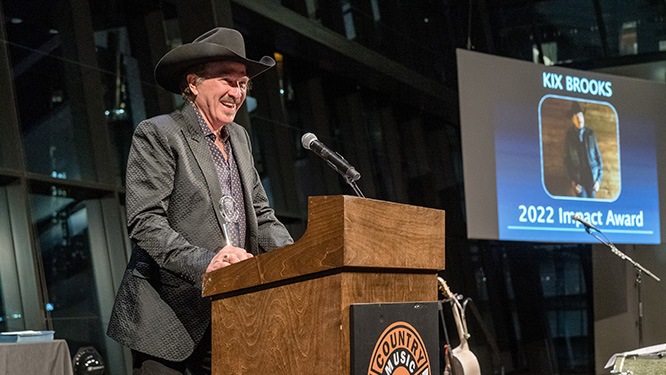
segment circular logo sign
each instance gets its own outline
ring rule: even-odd
[[[368,375],[431,375],[429,359],[424,343],[416,329],[406,322],[399,321],[392,324],[386,328],[375,345],[368,370]]]

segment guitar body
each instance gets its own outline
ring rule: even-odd
[[[461,346],[455,347],[452,352],[453,356],[453,363],[452,361],[453,373],[456,375],[481,375],[480,366],[478,360],[474,354],[467,348],[461,348]]]
[[[467,326],[463,308],[451,291],[445,281],[440,280],[442,290],[451,300],[452,311],[458,333],[460,340],[460,345],[455,348],[451,351],[452,357],[451,365],[453,370],[453,375],[481,375],[480,366],[478,360],[469,348],[467,339],[469,336],[467,330]]]

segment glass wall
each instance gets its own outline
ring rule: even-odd
[[[39,4],[30,1],[8,0],[3,2],[5,19],[9,20],[5,25],[19,117],[27,168],[31,172],[63,179],[95,179],[96,175],[92,163],[88,122],[82,100],[81,79],[91,67],[82,65],[79,61],[73,27],[69,20],[71,16],[63,16],[67,3],[62,1]]]
[[[88,217],[85,203],[71,198],[59,196],[63,191],[54,186],[52,195],[31,194],[33,224],[38,242],[46,285],[46,309],[53,327],[59,338],[66,339],[73,354],[82,346],[93,345],[106,358],[103,327],[100,316],[99,300],[92,261],[90,240],[88,233]]]
[[[666,25],[663,21],[666,14],[666,8],[663,3],[646,0],[629,2],[620,0],[598,0],[580,1],[573,4],[563,0],[558,1],[538,1],[510,4],[504,1],[489,3],[490,20],[493,24],[494,34],[498,52],[503,55],[550,64],[579,64],[585,62],[585,66],[595,65],[594,60],[602,61],[606,64],[622,56],[642,54],[649,55],[666,50]]]
[[[116,27],[110,29],[106,29],[95,32],[95,45],[101,74],[100,75],[104,89],[104,114],[106,118],[114,154],[120,171],[120,177],[124,184],[124,170],[126,166],[132,134],[136,125],[142,120],[146,118],[146,114],[137,59],[132,56],[127,27]]]
[[[593,290],[591,285],[587,285],[591,280],[590,270],[585,270],[583,265],[590,264],[589,251],[582,250],[587,247],[562,246],[553,248],[541,262],[540,267],[541,282],[550,328],[550,334],[553,340],[560,366],[570,372],[580,372],[594,370],[590,366],[590,360],[593,356],[593,347],[590,343],[590,338],[593,334],[591,314],[592,307],[588,297],[589,291]]]
[[[11,240],[11,223],[7,191],[6,186],[0,186],[0,259],[3,259],[0,263],[0,332],[5,331],[25,330],[25,323],[22,304],[19,292],[19,283],[16,259],[14,251],[14,245]]]
[[[446,47],[450,45],[446,30],[444,8],[441,1],[429,0],[414,2],[395,0],[302,1],[282,0],[282,5],[291,9],[356,43],[360,44],[432,79],[444,80],[444,56]]]
[[[569,374],[594,374],[594,334],[592,324],[593,319],[590,245],[539,244],[508,242],[481,241],[473,245],[471,263],[455,264],[474,273],[446,273],[451,287],[473,282],[477,288],[475,301],[487,325],[492,328],[500,353],[495,353],[472,314],[468,320],[475,354],[487,364],[493,363],[493,371],[500,371],[497,356],[502,357],[505,369],[549,369],[552,373]],[[511,352],[511,362],[504,357]]]
[[[123,374],[125,369],[125,357],[121,346],[106,336],[106,330],[116,287],[127,259],[124,247],[123,230],[117,230],[121,226],[118,202],[114,197],[104,197],[107,193],[97,190],[35,181],[30,184],[30,214],[43,286],[44,325],[55,332],[55,338],[66,340],[72,356],[81,348],[92,346],[103,356],[108,374]],[[112,203],[115,208],[110,210],[104,207]]]
[[[0,50],[0,82],[9,81],[2,89],[3,99],[0,127],[2,133],[0,165],[0,312],[0,331],[53,329],[56,339],[65,339],[73,356],[80,347],[93,346],[103,355],[108,374],[125,374],[128,358],[120,345],[107,338],[105,334],[115,290],[127,260],[127,245],[121,206],[118,199],[122,192],[120,173],[128,149],[132,128],[131,116],[122,116],[122,109],[127,109],[130,114],[142,117],[141,106],[130,106],[129,94],[142,94],[140,89],[128,89],[141,82],[136,77],[136,61],[122,57],[128,48],[116,42],[112,57],[122,64],[100,67],[96,54],[105,55],[108,45],[113,45],[113,34],[94,34],[88,1],[64,0],[45,2],[0,0],[3,46]],[[104,113],[107,103],[115,112]],[[128,38],[121,35],[120,40],[126,42]]]

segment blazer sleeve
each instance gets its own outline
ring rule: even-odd
[[[128,160],[126,182],[126,200],[128,215],[128,228],[130,239],[138,246],[147,252],[159,266],[177,274],[196,285],[200,284],[201,277],[214,256],[214,251],[191,244],[185,237],[170,226],[167,214],[174,183],[176,164],[176,156],[170,144],[169,136],[153,121],[147,120],[140,123],[134,134]]]
[[[591,149],[592,156],[594,161],[593,176],[595,182],[600,182],[602,178],[603,174],[603,162],[597,140],[595,135],[592,131],[590,139]]]

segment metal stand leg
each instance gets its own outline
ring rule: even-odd
[[[643,315],[642,292],[642,273],[640,269],[636,268],[636,281],[638,297],[638,320],[639,342],[639,348],[643,348]]]

